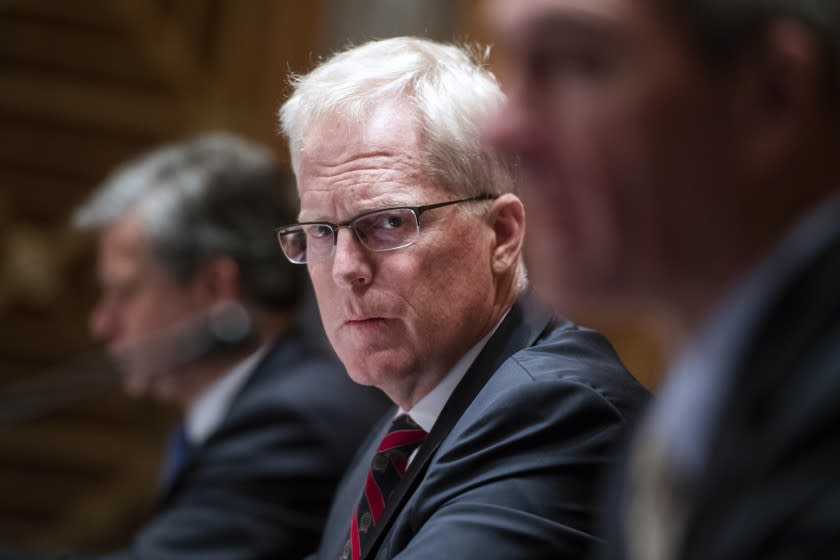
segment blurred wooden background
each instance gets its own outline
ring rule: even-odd
[[[289,71],[307,71],[318,57],[352,41],[409,33],[444,39],[483,38],[474,0],[0,0],[0,390],[48,370],[68,369],[80,356],[96,350],[86,333],[87,312],[95,296],[92,241],[67,227],[71,212],[116,164],[146,149],[212,129],[228,129],[269,144],[285,159],[274,116],[283,98]],[[19,428],[0,425],[0,543],[44,550],[96,550],[122,543],[153,505],[161,441],[174,412],[146,402],[129,399],[116,390]],[[608,326],[624,358],[642,380],[655,385],[660,359],[649,338],[639,328]]]

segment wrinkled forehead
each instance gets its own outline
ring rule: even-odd
[[[406,112],[385,107],[376,110],[362,118],[355,118],[337,114],[326,117],[315,124],[305,136],[301,156],[316,156],[323,158],[344,153],[343,148],[350,144],[354,146],[363,146],[373,149],[386,149],[396,146],[403,146],[411,144],[419,145],[419,132],[413,116]]]
[[[348,218],[351,213],[396,204],[415,204],[427,190],[434,186],[425,164],[426,158],[421,148],[422,135],[412,112],[395,105],[384,105],[358,121],[343,115],[323,119],[309,130],[303,139],[298,172],[298,188],[301,199],[301,219],[320,219],[328,216]]]
[[[373,107],[357,108],[340,108],[325,114],[312,122],[302,139],[295,157],[297,174],[302,175],[307,171],[306,166],[316,162],[323,163],[330,162],[338,164],[353,156],[357,152],[384,152],[396,149],[420,151],[421,145],[420,122],[415,110],[406,103],[388,101]]]

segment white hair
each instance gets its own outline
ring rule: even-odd
[[[293,93],[279,110],[281,130],[288,139],[293,170],[298,174],[300,155],[306,134],[326,118],[338,115],[361,127],[373,111],[384,102],[405,103],[415,114],[423,142],[424,156],[432,179],[456,193],[471,196],[484,193],[499,194],[516,190],[511,161],[489,151],[480,140],[482,123],[504,102],[504,96],[494,76],[485,66],[488,50],[468,49],[413,37],[400,37],[370,42],[335,54],[309,73],[292,78]]]
[[[226,256],[235,260],[239,268],[243,293],[251,302],[268,309],[292,308],[297,303],[302,283],[302,272],[288,262],[282,254],[272,233],[274,227],[293,221],[295,207],[288,186],[290,181],[277,164],[268,148],[228,133],[210,133],[185,142],[169,145],[141,155],[117,168],[74,214],[74,226],[98,231],[134,212],[138,216],[158,261],[174,280],[181,283],[190,280],[203,264],[213,258]]]

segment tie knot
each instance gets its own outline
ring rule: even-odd
[[[395,417],[391,425],[389,432],[400,430],[422,429],[414,420],[410,415],[406,413],[402,413]]]
[[[394,450],[398,450],[408,455],[421,444],[427,434],[408,414],[401,414],[395,418],[390,427],[388,432],[380,444],[377,453],[382,453]]]

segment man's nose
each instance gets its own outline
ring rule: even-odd
[[[335,245],[332,266],[333,281],[339,286],[352,287],[360,287],[371,283],[373,271],[371,263],[371,254],[357,238],[352,228],[341,228],[338,232]]]
[[[111,340],[117,336],[118,324],[117,315],[112,305],[103,300],[99,300],[90,312],[88,327],[91,334],[96,340],[107,342]]]

